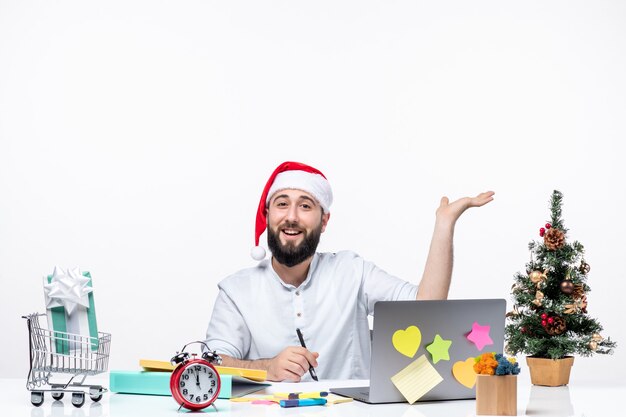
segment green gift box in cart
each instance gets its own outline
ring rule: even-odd
[[[49,329],[54,332],[52,347],[57,354],[67,355],[77,351],[98,351],[98,333],[93,290],[92,279],[89,272],[82,272],[77,268],[65,271],[59,267],[55,267],[53,274],[44,277],[44,289]]]

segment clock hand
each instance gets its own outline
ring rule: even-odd
[[[196,384],[199,388],[200,386],[199,376],[199,372],[197,369],[196,372]]]

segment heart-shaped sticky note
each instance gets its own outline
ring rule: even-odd
[[[475,362],[474,357],[470,357],[463,361],[459,361],[453,364],[452,372],[456,380],[467,388],[472,389],[476,382],[476,374],[473,368]]]
[[[396,350],[407,357],[412,358],[416,353],[418,349],[421,342],[421,332],[418,327],[414,326],[410,326],[403,330],[397,330],[393,335],[392,339],[392,343]]]

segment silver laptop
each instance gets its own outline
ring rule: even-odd
[[[475,387],[464,386],[455,376],[452,370],[455,363],[488,352],[503,353],[506,303],[505,299],[477,299],[471,300],[386,301],[375,303],[370,374],[370,387],[342,388],[331,388],[332,392],[371,404],[384,403],[407,402],[392,382],[391,378],[424,354],[429,362],[444,379],[417,401],[431,401],[475,398]],[[410,326],[415,326],[421,331],[421,341],[413,357],[408,357],[396,350],[392,342],[393,335],[398,330],[405,330]],[[441,359],[435,364],[431,353],[425,348],[435,341],[435,335],[452,342],[448,350],[449,360]],[[485,326],[489,326],[488,335],[493,343],[485,345],[480,351],[477,344],[469,340],[467,336],[471,333],[475,322],[484,332]]]

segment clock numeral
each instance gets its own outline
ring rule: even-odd
[[[184,387],[185,387],[185,382],[184,381],[180,381],[180,384],[179,384],[181,388]]]
[[[206,401],[208,401],[209,397],[208,398],[208,394],[204,394],[203,396],[203,400]]]
[[[188,390],[187,389],[183,389],[182,393],[184,394],[182,395],[188,395]]]
[[[196,365],[195,367],[194,365],[195,370],[199,372],[201,370],[201,366],[200,365]]]
[[[213,388],[210,388],[208,391],[209,394],[213,394]]]
[[[182,379],[187,380],[189,379],[189,375],[185,374],[183,374],[182,377]]]
[[[211,380],[211,387],[214,387],[216,385],[216,381],[215,380]]]
[[[211,372],[209,372],[208,375],[209,378],[213,378],[213,373]]]
[[[197,403],[201,402],[201,397],[199,396],[197,396],[195,400],[196,400],[196,404]]]
[[[191,394],[189,399],[191,400],[189,401],[193,401],[194,397],[194,394]]]
[[[194,371],[191,367],[187,369],[187,373],[190,374],[194,373]]]

